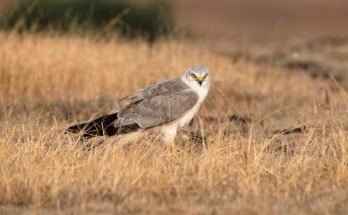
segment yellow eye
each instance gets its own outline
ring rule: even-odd
[[[204,77],[205,80],[208,76],[208,74],[205,74]]]
[[[191,77],[195,79],[196,77],[197,76],[193,73],[191,73]]]

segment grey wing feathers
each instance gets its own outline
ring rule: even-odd
[[[117,113],[123,110],[124,110],[130,106],[133,105],[138,102],[143,100],[144,98],[142,94],[138,93],[137,93],[125,97],[115,102],[115,107],[112,111],[112,113]]]
[[[190,88],[184,83],[182,81],[180,78],[176,78],[178,79],[164,81],[148,87],[140,91],[139,92],[146,98],[169,93],[173,93],[188,89]]]
[[[183,90],[183,91],[168,93],[148,98],[143,100],[137,104],[119,113],[119,120],[115,123],[115,127],[126,125],[129,123],[136,123],[143,128],[147,128],[167,123],[174,121],[178,119],[194,107],[198,100],[198,95],[194,91],[190,90]]]
[[[115,113],[120,112],[141,101],[146,98],[150,98],[159,95],[176,92],[183,90],[188,89],[188,86],[184,83],[182,82],[180,78],[176,78],[178,79],[163,81],[158,83],[150,86],[146,88],[142,89],[135,93],[127,96],[115,102],[115,107],[112,113]]]

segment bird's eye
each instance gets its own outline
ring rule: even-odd
[[[205,80],[208,76],[208,74],[205,74],[204,77]]]
[[[196,77],[197,76],[193,73],[191,73],[191,77],[195,79]]]

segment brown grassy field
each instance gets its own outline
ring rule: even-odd
[[[9,33],[0,33],[0,214],[159,214],[345,214],[348,207],[348,125],[346,82],[336,82],[334,78],[316,79],[305,73],[292,71],[266,64],[257,65],[241,60],[233,62],[228,57],[214,53],[204,46],[183,41],[160,41],[150,46],[141,40],[130,43],[119,39],[103,41],[66,35],[62,37],[48,34],[25,34],[21,36]],[[180,75],[188,66],[202,64],[211,70],[213,81],[210,93],[193,125],[182,131],[177,140],[177,151],[162,145],[155,134],[143,134],[142,139],[126,143],[117,138],[95,138],[83,144],[76,136],[64,134],[64,130],[73,123],[106,113],[113,107],[113,101],[151,83]],[[277,129],[294,128],[300,126],[307,126],[302,132],[286,135],[272,133]],[[190,130],[205,137],[202,141],[187,139]],[[248,117],[249,121],[225,119],[232,115]]]

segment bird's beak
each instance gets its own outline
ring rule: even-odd
[[[199,84],[199,85],[203,85],[202,84],[204,80],[204,76],[200,76],[196,78],[196,79]]]

